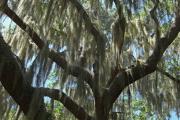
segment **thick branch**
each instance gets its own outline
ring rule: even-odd
[[[85,77],[81,79],[83,79],[88,83],[91,88],[93,88],[92,85],[93,85],[92,82],[92,77],[90,73],[86,70],[83,68],[78,67],[79,68],[78,69],[74,69],[77,68],[77,67],[71,66],[69,66],[67,62],[63,56],[59,53],[53,50],[50,50],[49,53],[49,58],[55,62],[57,63],[55,64],[57,64],[64,69],[69,69],[68,72],[68,74],[70,74],[76,77],[78,77],[83,73],[87,75],[88,76],[83,76]],[[31,27],[30,29],[30,26],[25,23],[17,16],[15,12],[11,10],[7,5],[3,10],[4,13],[9,17],[22,29],[30,36],[33,41],[39,48],[40,49],[42,49],[45,45],[44,41],[42,40],[41,39],[37,34]]]
[[[29,119],[37,120],[41,118],[42,119],[46,120],[49,115],[50,114],[46,112],[41,96],[38,96],[39,99],[36,102],[36,107],[34,110],[34,105],[32,101],[34,97],[35,93],[37,95],[34,90],[27,81],[24,80],[23,71],[22,73],[22,68],[15,55],[13,54],[8,46],[3,39],[2,35],[1,37],[0,35],[0,80],[2,84],[6,90],[12,97],[20,107],[21,109],[24,113]],[[29,114],[31,110],[31,115],[29,115]]]
[[[162,38],[157,40],[156,43],[154,50],[152,54],[147,60],[145,63],[141,63],[136,65],[136,66],[126,70],[120,72],[110,86],[108,91],[107,91],[109,94],[110,108],[114,102],[117,98],[123,89],[130,84],[133,83],[143,77],[155,71],[158,63],[163,55],[163,54],[169,45],[174,41],[178,34],[180,30],[180,17],[179,13],[176,17],[175,22],[165,36],[165,37]]]
[[[7,6],[6,6],[3,11],[6,15],[12,19],[18,26],[19,24],[19,27],[25,31],[26,33],[27,31],[27,33],[31,38],[35,44],[40,48],[38,49],[42,49],[43,48],[45,43],[40,38],[34,30],[20,19],[16,14],[17,13],[15,13]]]
[[[174,77],[169,73],[162,69],[158,68],[156,70],[169,78],[175,82],[180,83],[180,79],[178,79]]]
[[[108,40],[106,36],[101,33],[93,24],[91,21],[91,20],[88,14],[85,10],[83,6],[77,1],[79,0],[69,0],[69,2],[70,2],[74,5],[78,12],[82,17],[84,21],[85,25],[87,31],[93,35],[95,40],[97,44],[97,54],[96,58],[97,57],[94,64],[96,64],[96,69],[97,69],[95,73],[94,71],[95,76],[94,78],[95,80],[93,84],[94,84],[93,89],[95,97],[95,99],[98,98],[99,100],[99,75],[98,71],[99,73],[100,61],[101,63],[104,58],[105,54],[105,44]]]
[[[8,46],[4,41],[2,37],[0,37],[0,80],[2,84],[8,92],[13,98],[20,106],[20,107],[27,116],[28,116],[30,111],[30,113],[34,112],[36,118],[33,117],[32,119],[35,120],[43,117],[36,117],[39,116],[40,112],[46,112],[44,107],[44,111],[42,111],[44,106],[41,105],[43,105],[42,100],[42,96],[48,96],[56,100],[58,100],[70,111],[79,119],[82,120],[92,120],[92,118],[85,112],[83,108],[78,105],[72,100],[64,93],[59,91],[60,90],[51,90],[47,88],[36,88],[31,87],[29,83],[25,80],[22,72],[21,67],[16,58],[10,50]],[[31,110],[31,108],[38,110],[36,112]],[[40,102],[39,104],[37,103]]]
[[[92,90],[94,89],[93,85],[93,81],[92,80],[93,76],[85,69],[79,66],[72,65],[68,65],[67,61],[65,59],[61,54],[62,53],[55,52],[54,50],[50,50],[49,54],[49,58],[54,61],[54,62],[66,71],[67,73],[79,78],[80,78],[88,83],[88,84]]]
[[[41,90],[39,91],[44,95],[42,96],[47,96],[54,99],[55,100],[59,101],[72,113],[73,113],[74,116],[80,120],[92,120],[93,118],[87,114],[83,108],[77,104],[69,97],[63,92],[59,90],[55,89],[43,88],[36,88],[37,90]]]
[[[95,28],[95,27],[91,21],[90,17],[89,16],[85,10],[84,9],[82,5],[76,0],[69,0],[76,8],[80,15],[83,17],[85,24],[86,29],[93,35],[97,43],[97,46],[100,53],[101,54],[104,54],[105,50],[105,42],[106,42],[108,41],[106,37],[106,36],[101,33],[100,32],[99,30]],[[103,56],[105,55],[101,55]]]

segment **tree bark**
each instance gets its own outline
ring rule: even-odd
[[[154,48],[153,52],[146,61],[145,63],[140,63],[130,68],[119,71],[118,75],[116,77],[113,81],[108,89],[108,92],[110,97],[108,98],[110,102],[111,106],[112,106],[115,101],[118,97],[124,88],[147,75],[153,72],[157,69],[157,65],[163,55],[163,54],[168,47],[175,39],[180,31],[180,15],[179,12],[176,16],[175,21],[172,25],[171,27],[164,37],[161,38],[156,40],[155,48]]]
[[[32,87],[28,82],[24,80],[24,77],[21,69],[20,64],[17,59],[6,44],[0,35],[0,80],[2,84],[8,92],[19,105],[21,109],[28,118],[35,120],[48,119],[49,114],[45,109],[43,101],[43,96],[48,96],[56,100],[58,100],[80,120],[92,120],[93,118],[87,114],[83,108],[78,105],[64,93],[58,90],[42,88],[38,89]],[[145,63],[137,64],[136,66],[129,69],[119,71],[115,78],[101,96],[101,95],[94,94],[98,96],[95,99],[95,120],[109,120],[109,112],[113,104],[120,94],[125,87],[156,70],[156,67],[166,49],[174,40],[177,36],[180,30],[180,15],[178,15],[175,20],[174,24],[169,31],[163,38],[157,39],[155,48],[152,54]],[[85,73],[84,79],[89,85],[93,91],[94,87],[92,75],[89,72],[82,68],[78,66],[69,66],[67,62],[63,56],[57,52],[50,50],[49,53],[49,57],[60,66],[64,69],[68,69],[68,72],[76,77],[78,77]],[[40,38],[35,31],[26,24],[7,6],[5,6],[4,9],[0,9],[7,15],[18,25],[25,31],[27,32],[37,46],[41,49],[44,47],[44,42]],[[82,14],[85,24],[87,28],[94,36],[99,45],[99,40],[104,43],[104,40],[106,40],[100,33],[92,24],[88,15],[83,8],[79,2],[75,0],[68,0],[76,7],[80,14]]]
[[[33,100],[36,94],[36,91],[32,88],[28,82],[24,80],[24,78],[20,65],[17,60],[15,55],[10,51],[9,47],[4,41],[2,36],[0,36],[0,80],[2,84],[7,91],[13,98],[16,102],[18,104],[19,104],[21,109],[24,113],[28,117],[33,120],[45,120],[49,118],[48,116],[50,116],[49,113],[47,113],[44,106],[42,105],[44,104],[41,96],[38,97],[37,101],[33,101],[38,104],[33,104],[32,100]],[[31,114],[30,113],[29,115],[30,111],[32,111]]]
[[[84,78],[80,78],[85,81],[86,81],[91,88],[92,89],[93,89],[93,85],[92,76],[88,71],[83,68],[79,66],[77,66],[69,65],[67,61],[66,60],[63,55],[60,55],[62,54],[53,50],[47,50],[48,52],[48,57],[58,65],[65,70],[67,70],[68,74],[70,74],[76,77],[78,77],[80,76]],[[43,49],[41,48],[45,47],[45,43],[44,42],[32,28],[21,20],[14,11],[13,11],[7,6],[1,11],[3,12],[9,17],[23,30],[30,36],[33,42],[37,45],[39,49]],[[84,74],[86,75],[81,75]]]
[[[48,96],[56,100],[58,100],[70,111],[74,114],[74,116],[80,120],[92,120],[93,118],[87,114],[83,108],[78,105],[64,93],[58,90],[53,89],[39,88],[35,88],[31,87],[29,83],[24,79],[22,68],[18,62],[15,55],[10,51],[9,47],[4,41],[2,35],[0,38],[0,80],[2,84],[7,91],[13,98],[20,107],[21,111],[22,110],[29,120],[46,120],[50,119],[51,115],[47,112],[44,105],[43,98],[44,96]]]

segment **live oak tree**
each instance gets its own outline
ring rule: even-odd
[[[44,97],[46,96],[63,104],[66,109],[70,111],[77,119],[84,120],[108,120],[116,107],[119,106],[118,110],[123,114],[128,110],[123,107],[124,96],[127,95],[129,100],[129,108],[132,91],[136,90],[147,99],[149,104],[154,107],[153,109],[161,114],[165,109],[169,112],[172,108],[176,108],[178,113],[180,106],[178,102],[180,98],[179,91],[180,86],[178,78],[179,62],[178,51],[179,39],[178,34],[180,30],[180,1],[142,0],[133,1],[129,0],[64,0],[8,0],[1,0],[0,5],[0,9],[3,14],[8,16],[15,24],[12,31],[7,33],[5,37],[0,36],[0,80],[2,85],[18,105],[28,119],[39,120],[52,119],[51,114],[46,108]],[[56,89],[52,88],[47,88],[46,84],[49,74],[55,71],[57,80],[55,82]],[[168,63],[169,61],[173,64],[178,63],[175,67]],[[168,59],[172,57],[174,53],[173,62]],[[171,43],[175,48],[168,48]],[[164,76],[168,77],[171,81],[167,80]],[[167,72],[173,69],[173,73]],[[156,73],[151,75],[148,75],[154,72]]]

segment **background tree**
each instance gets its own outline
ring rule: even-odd
[[[138,94],[144,97],[149,108],[156,112],[158,116],[166,117],[172,109],[176,109],[178,116],[180,107],[179,98],[179,80],[177,79],[179,75],[179,40],[180,22],[179,1],[163,1],[157,0],[149,1],[139,0],[135,1],[127,0],[120,1],[116,0],[40,0],[9,0],[7,5],[5,0],[1,0],[0,5],[0,10],[12,20],[15,24],[6,33],[4,39],[1,35],[0,46],[0,79],[3,86],[18,105],[28,119],[48,119],[52,118],[54,100],[60,101],[64,106],[68,110],[77,118],[83,120],[88,120],[92,119],[101,120],[106,120],[113,117],[114,113],[122,113],[118,116],[123,119],[129,117],[125,114],[130,111],[132,96]],[[51,107],[52,110],[48,111],[45,96],[50,97]],[[54,73],[53,79],[48,78]],[[124,101],[128,101],[128,108]],[[48,86],[49,82],[52,85]],[[171,47],[167,47],[171,44]]]

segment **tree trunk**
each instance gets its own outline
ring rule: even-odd
[[[94,119],[99,120],[109,120],[109,110],[108,112],[104,106],[99,106],[99,108],[96,108],[96,118]]]
[[[99,97],[101,98],[97,98],[95,104],[95,112],[96,112],[95,116],[95,120],[109,120],[109,113],[110,109],[108,107],[108,103],[102,98],[104,97]]]

